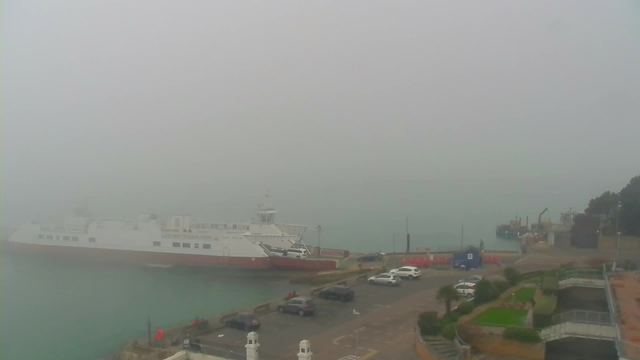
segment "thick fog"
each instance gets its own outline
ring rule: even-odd
[[[426,232],[430,226],[449,226],[456,231],[461,223],[478,219],[492,227],[517,215],[535,217],[547,205],[553,218],[571,206],[582,211],[588,200],[606,190],[619,191],[640,169],[640,6],[631,1],[483,1],[479,2],[287,1],[246,2],[230,1],[39,1],[2,1],[1,205],[3,229],[34,219],[37,215],[65,212],[79,199],[86,198],[95,214],[112,217],[146,212],[187,213],[215,220],[248,220],[267,187],[282,222],[321,224],[330,229],[369,227],[369,233],[403,231],[405,214]]]

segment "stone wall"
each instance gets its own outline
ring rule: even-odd
[[[471,344],[473,347],[484,353],[502,356],[507,356],[531,360],[545,360],[545,343],[543,342],[536,344],[529,344],[517,341],[507,340],[501,337],[503,335],[488,335],[478,334],[473,336]]]
[[[620,241],[619,243],[620,251],[640,251],[640,237],[626,236],[620,236]],[[601,236],[599,240],[598,247],[599,250],[616,250],[617,246],[617,236]]]

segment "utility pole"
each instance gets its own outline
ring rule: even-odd
[[[318,225],[318,256],[320,255],[321,243],[321,227],[322,226]]]
[[[461,225],[461,251],[464,247],[464,227],[465,226]]]
[[[148,316],[148,338],[149,346],[151,346],[151,327],[150,316]]]
[[[393,238],[393,252],[395,255],[395,245],[396,243],[395,234],[392,234]]]
[[[620,238],[619,225],[619,214],[621,206],[620,202],[619,201],[617,205],[616,220],[616,234],[617,238],[616,247],[616,258],[615,262],[617,268],[618,265],[619,259],[619,242]]]
[[[409,225],[409,218],[407,215],[406,220],[406,253],[409,253],[410,251],[410,242]]]

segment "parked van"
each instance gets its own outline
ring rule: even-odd
[[[270,251],[275,254],[280,256],[293,258],[306,259],[308,256],[308,251],[305,249],[287,249],[271,248]]]

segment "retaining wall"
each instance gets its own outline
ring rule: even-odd
[[[544,360],[545,358],[546,347],[544,342],[536,344],[529,344],[517,341],[503,339],[501,335],[491,335],[477,334],[479,335],[474,335],[471,341],[471,345],[480,351],[484,353],[502,356],[516,357],[520,359],[537,360]]]

